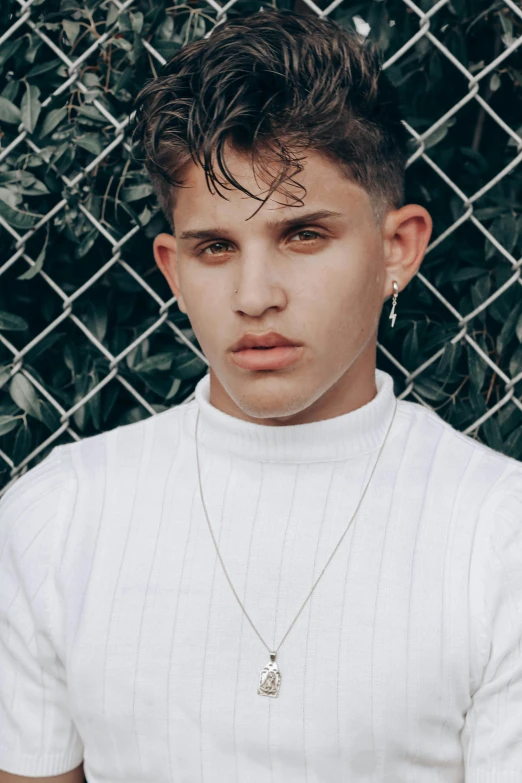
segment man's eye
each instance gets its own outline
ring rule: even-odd
[[[315,231],[311,230],[302,230],[293,235],[294,236],[298,236],[304,234],[311,234],[315,235],[316,238],[322,238],[322,235]],[[314,241],[312,240],[304,240],[307,241]]]
[[[230,244],[231,243],[223,242],[216,242],[212,244],[203,249],[200,254],[204,254],[206,250],[208,250],[213,247],[220,246],[225,246]],[[209,253],[209,255],[216,255],[216,253]]]
[[[323,238],[323,236],[317,232],[312,230],[301,230],[293,234],[292,236],[299,236],[304,234],[309,235],[313,235],[312,239],[308,238],[302,241],[313,241],[317,238]],[[230,246],[230,243],[222,241],[218,241],[213,243],[202,250],[200,254],[205,254],[206,251],[216,247]],[[218,255],[224,251],[218,251],[217,253],[211,252],[207,254],[211,255]]]

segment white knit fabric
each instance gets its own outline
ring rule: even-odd
[[[374,464],[396,402],[391,375],[376,370],[377,396],[358,410],[324,421],[278,428],[247,422],[223,413],[209,403],[209,376],[200,381],[193,401],[144,420],[56,449],[10,488],[0,502],[0,770],[31,777],[58,775],[83,762],[88,783],[483,783],[522,783],[522,465],[458,432],[418,403],[398,401],[395,421],[363,504],[336,554],[276,657],[282,676],[279,698],[257,695],[259,673],[271,657],[241,611],[219,563],[202,508],[197,480],[193,429],[198,405],[203,489],[213,529],[232,582],[269,649],[276,649],[348,523]]]

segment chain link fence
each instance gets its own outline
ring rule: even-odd
[[[129,112],[135,92],[178,49],[194,38],[208,37],[217,23],[236,14],[255,13],[262,5],[233,0],[173,4],[135,0],[95,2],[20,0],[4,3],[1,14],[0,65],[2,69],[0,182],[0,485],[5,489],[56,446],[143,418],[192,399],[194,386],[209,368],[193,332],[152,259],[152,238],[166,226],[144,172],[133,161],[129,139]],[[412,142],[407,172],[407,200],[424,204],[434,218],[434,233],[421,269],[398,299],[396,328],[387,326],[388,303],[384,308],[378,335],[378,365],[393,375],[397,395],[433,408],[456,428],[517,459],[522,457],[522,298],[521,289],[522,199],[521,170],[522,154],[522,9],[512,0],[485,4],[471,0],[352,2],[337,0],[322,8],[312,0],[277,6],[330,17],[374,39],[384,53],[384,66],[397,89]]]

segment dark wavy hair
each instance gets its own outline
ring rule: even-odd
[[[408,134],[402,123],[395,93],[383,70],[377,50],[353,30],[344,29],[333,20],[269,7],[247,17],[237,17],[217,24],[209,37],[193,41],[175,53],[158,76],[147,82],[136,97],[133,136],[137,159],[144,163],[172,232],[175,188],[185,187],[181,169],[190,161],[203,167],[209,192],[219,184],[228,191],[227,183],[263,203],[287,180],[306,192],[306,188],[291,178],[302,169],[300,153],[311,149],[337,164],[346,178],[367,190],[378,221],[386,210],[403,206]],[[274,163],[279,167],[265,200],[247,191],[229,172],[223,154],[225,142],[240,154],[250,154],[254,171],[261,171],[264,183]],[[214,155],[225,181],[218,180],[213,165]]]

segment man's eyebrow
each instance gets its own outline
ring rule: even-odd
[[[311,213],[304,214],[294,218],[289,218],[278,221],[270,221],[266,224],[269,229],[278,228],[288,228],[305,223],[309,223],[326,218],[339,217],[345,217],[342,213],[329,210],[319,210]],[[179,236],[180,240],[192,239],[195,240],[202,240],[209,239],[227,234],[228,230],[224,228],[216,227],[207,229],[195,229],[183,231]]]

